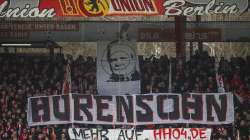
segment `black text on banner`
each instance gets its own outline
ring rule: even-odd
[[[131,125],[160,124],[183,123],[208,124],[229,124],[234,122],[234,110],[233,95],[230,93],[210,93],[206,94],[190,93],[180,94],[166,93],[164,94],[129,95],[111,96],[98,96],[78,94],[52,96],[32,97],[28,99],[28,122],[30,126],[40,125],[57,124],[78,123],[87,124],[91,124],[124,125],[122,124]]]

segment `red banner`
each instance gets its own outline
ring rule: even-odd
[[[22,0],[22,2],[18,2],[18,0],[12,0],[8,1],[4,0],[0,0],[0,17],[90,17],[97,16],[132,15],[141,15],[145,16],[150,15],[159,15],[163,14],[163,0],[157,0],[157,2],[153,0]],[[7,9],[5,11],[2,9]]]
[[[44,17],[48,18],[55,17],[84,17],[117,16],[127,16],[131,15],[138,16],[164,15],[171,16],[181,15],[188,16],[200,15],[221,14],[236,14],[241,15],[248,7],[248,1],[240,2],[237,0],[230,0],[232,1],[225,0],[221,1],[217,0],[209,0],[200,2],[191,0],[0,0],[0,17],[14,18],[33,17]]]

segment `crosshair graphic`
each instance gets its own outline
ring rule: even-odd
[[[135,73],[137,73],[136,68],[137,59],[136,54],[132,48],[128,43],[116,41],[117,42],[112,42],[109,44],[108,44],[107,48],[102,55],[101,64],[102,67],[105,72],[109,75],[110,75],[110,79],[108,81],[112,82],[119,81],[129,81],[139,79],[134,77]]]

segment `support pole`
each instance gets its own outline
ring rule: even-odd
[[[198,41],[198,46],[199,52],[202,52],[203,50],[203,42],[202,41]],[[196,21],[197,27],[198,25],[201,21],[201,16],[197,15],[196,17]]]
[[[176,42],[176,51],[177,67],[177,71],[181,71],[182,69],[182,67],[186,60],[186,44],[185,39],[186,23],[186,17],[184,16],[176,16],[175,19],[175,26]]]

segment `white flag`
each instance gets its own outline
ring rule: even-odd
[[[219,74],[218,75],[219,65],[219,60],[220,59],[216,58],[215,65],[216,74],[216,78],[218,90],[219,93],[225,93],[224,83],[223,76]]]
[[[223,78],[221,74],[220,76],[217,72],[216,74],[216,78],[217,82],[218,90],[219,93],[225,93],[224,84]]]
[[[140,74],[138,58],[134,47],[136,46],[135,42],[120,40],[116,40],[118,41],[108,42],[99,42],[98,44],[97,55],[97,86],[99,94],[104,95],[113,95],[134,94],[138,94],[141,92],[140,87]]]

